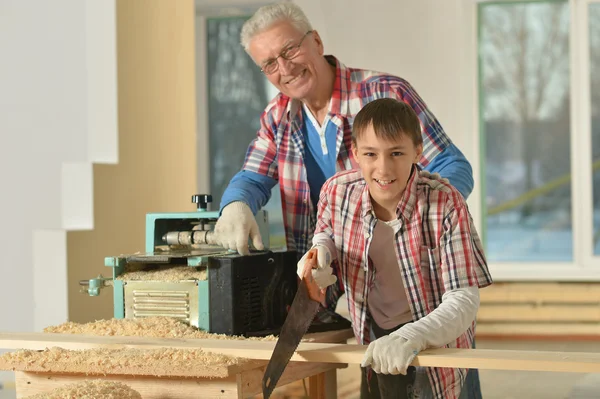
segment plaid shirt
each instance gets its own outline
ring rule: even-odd
[[[414,322],[425,317],[441,304],[443,294],[448,291],[471,286],[484,287],[492,283],[480,240],[473,226],[471,217],[463,197],[453,186],[415,168],[410,178],[396,211],[400,224],[396,233],[395,249],[401,271],[402,278]],[[375,270],[368,256],[376,220],[367,185],[359,170],[338,173],[323,185],[318,206],[318,221],[313,242],[327,245],[336,259],[332,266],[339,280],[328,292],[328,301],[336,302],[343,289],[347,293],[349,312],[353,323],[354,333],[360,345],[369,343],[370,316],[368,310],[369,287],[374,283]],[[436,398],[458,398],[466,373],[466,369],[440,368],[428,368],[428,374]],[[445,346],[451,348],[471,348],[474,339],[475,325],[474,320],[469,329],[454,341]]]
[[[296,250],[301,257],[310,247],[310,241],[316,225],[316,212],[310,198],[310,192],[304,160],[305,144],[301,127],[304,123],[301,110],[302,103],[279,93],[270,103],[261,116],[260,127],[257,136],[249,146],[243,167],[244,170],[251,171],[278,180],[280,187],[284,225],[286,233],[287,249]],[[336,75],[329,113],[331,120],[337,127],[337,139],[336,144],[337,158],[336,171],[342,171],[357,167],[351,151],[351,136],[354,117],[364,105],[377,98],[391,97],[409,104],[415,111],[421,121],[424,139],[424,150],[420,165],[425,167],[442,151],[452,143],[439,123],[416,92],[408,82],[400,78],[377,72],[351,68],[347,68],[332,56],[327,56],[327,60],[336,67]]]

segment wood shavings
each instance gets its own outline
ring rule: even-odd
[[[185,338],[208,339],[244,339],[264,341],[272,341],[278,338],[272,335],[264,337],[253,337],[247,338],[240,336],[230,336],[223,334],[217,334],[209,333],[189,325],[182,321],[175,318],[155,316],[151,317],[136,319],[117,319],[99,320],[89,323],[82,323],[68,322],[55,326],[48,327],[44,329],[45,333],[79,334],[88,335],[115,336],[140,336],[160,338]]]
[[[169,348],[151,349],[113,349],[101,348],[82,350],[66,350],[62,348],[54,347],[43,351],[21,350],[5,354],[0,357],[0,369],[9,369],[22,371],[64,373],[82,373],[88,375],[150,375],[160,377],[227,377],[229,373],[229,366],[237,366],[250,362],[250,360],[205,352],[200,349],[173,349]]]
[[[113,382],[97,380],[92,380],[74,384],[70,384],[56,389],[49,392],[26,397],[25,399],[143,399],[140,394],[125,384],[118,382]]]
[[[44,351],[22,350],[0,356],[0,370],[16,370],[63,373],[84,373],[90,375],[140,375],[190,377],[227,377],[237,367],[248,364],[251,360],[191,349],[175,349],[171,348],[149,349],[130,348],[117,350],[101,348],[76,351],[59,348],[51,348]],[[151,317],[140,319],[118,319],[100,320],[90,323],[77,323],[69,322],[56,326],[45,328],[44,333],[55,333],[112,336],[136,336],[158,338],[170,338],[240,340],[246,339],[250,340],[271,341],[277,338],[273,336],[248,338],[219,334],[211,334],[188,325],[178,319],[165,317]]]
[[[206,268],[199,268],[187,266],[177,266],[175,267],[161,267],[157,268],[147,267],[141,270],[126,269],[128,270],[116,278],[119,280],[134,281],[151,281],[176,282],[186,280],[194,280],[205,281],[208,277]]]

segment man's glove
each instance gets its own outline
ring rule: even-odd
[[[421,349],[421,345],[410,340],[408,340],[396,334],[393,333],[379,338],[369,344],[361,363],[362,368],[370,365],[375,372],[379,374],[407,374],[407,369]]]
[[[249,255],[248,242],[248,237],[252,238],[252,243],[255,248],[262,251],[264,247],[260,234],[256,220],[249,206],[240,201],[235,201],[224,207],[215,226],[214,232],[210,239],[211,244],[219,245],[227,249],[235,250],[242,255]]]
[[[302,257],[297,265],[297,274],[302,280],[304,267],[309,252],[312,251],[317,251],[317,262],[318,268],[312,270],[312,274],[313,278],[321,290],[324,289],[333,284],[337,281],[337,277],[333,273],[331,266],[332,259],[331,254],[328,248],[322,245],[316,245]]]

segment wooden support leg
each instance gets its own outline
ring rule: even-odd
[[[333,369],[334,370],[329,370],[311,377],[309,379],[309,394],[311,399],[333,399],[337,398],[337,370]]]
[[[325,373],[320,373],[309,378],[309,397],[312,399],[325,399]]]

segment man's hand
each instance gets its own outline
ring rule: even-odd
[[[406,375],[407,369],[421,349],[418,344],[397,335],[392,334],[381,337],[370,343],[361,362],[361,367],[366,367],[370,365],[375,372],[379,374],[401,374]]]
[[[249,206],[240,201],[236,201],[229,204],[222,210],[221,215],[215,226],[214,232],[210,240],[212,244],[219,245],[227,249],[235,250],[242,255],[249,255],[248,242],[248,237],[251,238],[253,246],[259,250],[263,250],[264,246],[260,234],[256,220]]]
[[[312,270],[312,274],[313,278],[321,290],[324,289],[333,284],[337,281],[337,277],[332,274],[331,262],[332,260],[331,254],[327,247],[321,245],[317,245],[309,251],[317,251],[317,260],[318,268]],[[302,280],[304,267],[308,253],[308,251],[300,260],[297,265],[297,274]]]

